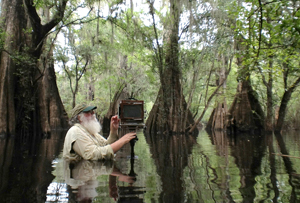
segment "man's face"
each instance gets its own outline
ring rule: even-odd
[[[92,134],[99,133],[101,129],[101,126],[97,119],[93,110],[92,111],[86,112],[84,112],[80,115],[78,117],[79,120],[81,125],[82,125]]]
[[[93,110],[86,112],[83,113],[83,115],[89,120],[94,117],[93,114],[94,116],[94,112]]]

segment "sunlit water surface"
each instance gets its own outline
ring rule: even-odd
[[[76,163],[69,163],[61,158],[63,135],[55,136],[43,140],[38,150],[22,150],[22,154],[11,156],[13,150],[8,147],[13,145],[9,141],[1,140],[2,149],[1,188],[1,194],[0,198],[6,202],[169,202],[289,202],[300,202],[300,144],[298,132],[288,132],[281,135],[245,135],[229,136],[219,132],[210,135],[204,131],[200,131],[199,136],[192,136],[178,135],[174,136],[152,135],[144,135],[141,130],[133,147],[129,144],[117,153],[114,161],[99,162],[83,161]]]

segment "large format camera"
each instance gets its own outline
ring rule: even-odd
[[[120,124],[119,126],[121,130],[121,134],[125,134],[129,132],[135,131],[135,132],[139,130],[139,129],[143,129],[145,128],[144,119],[144,101],[142,100],[129,99],[127,100],[122,100],[120,101],[118,115],[120,120]],[[134,157],[134,150],[133,150],[135,142],[139,139],[136,137],[136,138],[131,140],[130,142],[131,148],[131,157]]]
[[[130,130],[133,130],[139,128],[143,128],[145,127],[144,120],[144,101],[142,100],[129,99],[127,100],[122,100],[120,101],[118,115],[120,119],[120,127],[122,128],[126,128]]]

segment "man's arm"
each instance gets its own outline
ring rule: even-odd
[[[119,122],[120,120],[116,114],[115,117],[114,115],[111,119],[110,126],[110,131],[109,135],[107,139],[107,143],[110,144],[114,142],[118,139],[118,132]]]
[[[136,137],[136,133],[134,132],[130,132],[132,133],[128,133],[123,136],[118,140],[111,144],[111,146],[113,150],[114,154],[115,153],[118,151],[126,144]]]

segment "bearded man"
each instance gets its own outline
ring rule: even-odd
[[[98,107],[94,106],[88,106],[85,104],[80,104],[75,106],[71,113],[71,119],[70,121],[73,126],[69,129],[66,135],[64,143],[63,153],[63,157],[71,161],[76,161],[82,159],[88,160],[92,160],[113,159],[116,152],[124,146],[128,142],[136,137],[136,133],[127,133],[118,140],[118,131],[119,121],[118,116],[112,116],[110,124],[110,133],[107,139],[106,139],[98,133],[101,131],[101,126],[94,113],[94,110]]]

